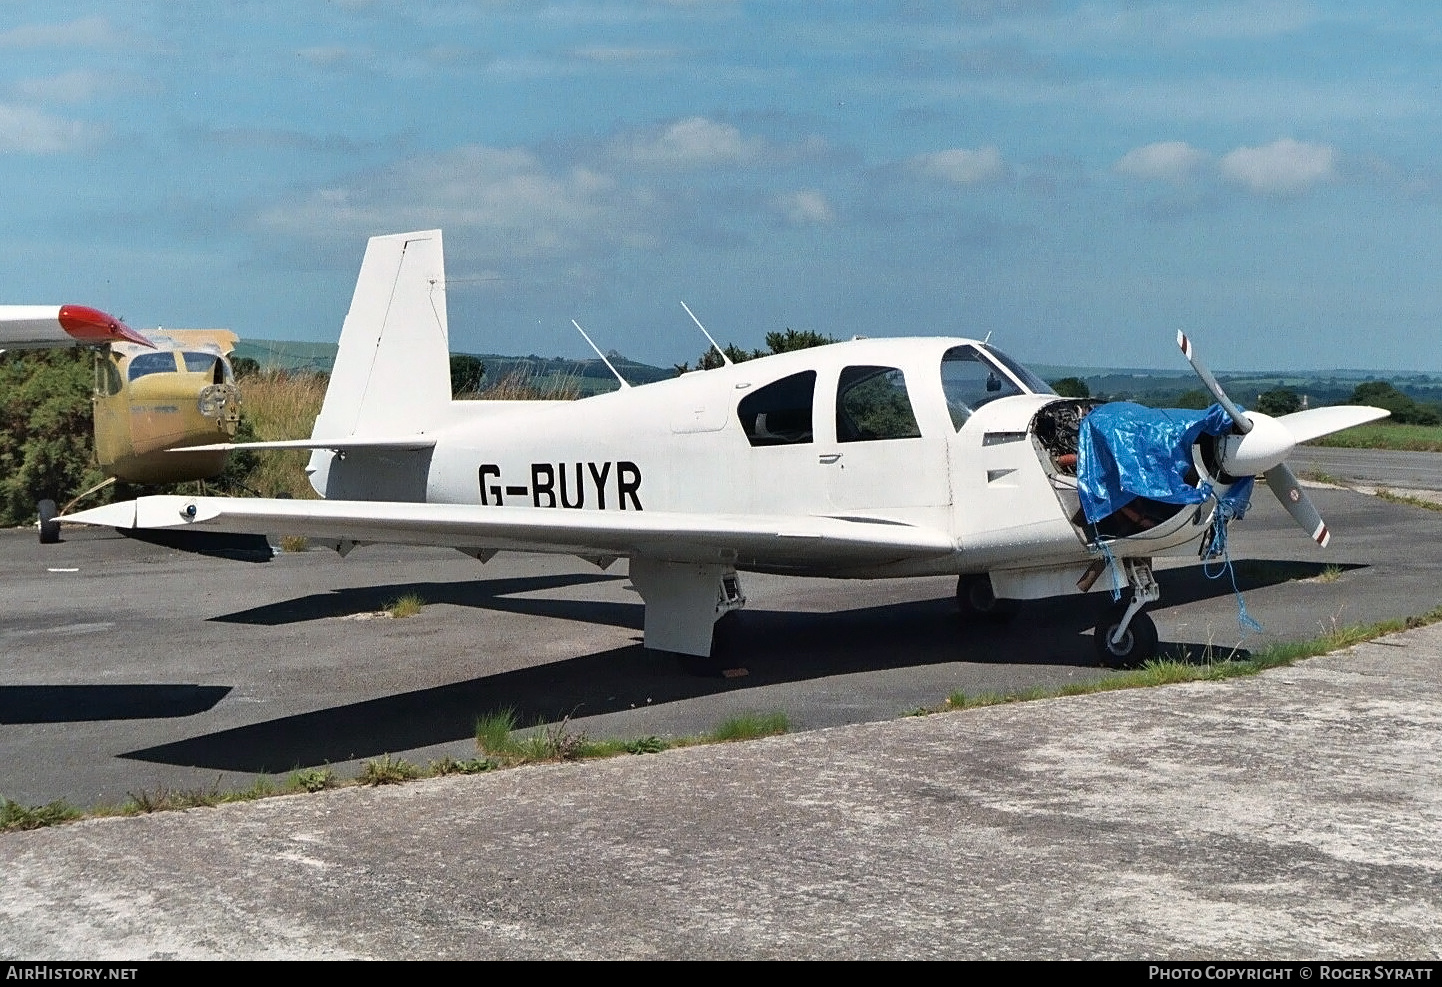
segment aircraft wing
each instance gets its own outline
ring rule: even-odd
[[[260,441],[244,443],[223,443],[200,446],[188,446],[167,451],[181,453],[246,450],[275,450],[298,449],[345,451],[379,450],[416,451],[432,448],[437,444],[434,436],[415,436],[389,439],[307,439]]]
[[[514,550],[572,554],[587,558],[626,556],[673,562],[716,563],[781,570],[802,566],[840,571],[950,555],[958,549],[946,531],[880,519],[815,516],[771,516],[575,510],[393,502],[202,497],[163,495],[98,507],[61,518],[65,522],[129,529],[180,529],[274,536],[299,535],[321,540],[455,547],[470,550]]]

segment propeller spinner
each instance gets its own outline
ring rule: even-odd
[[[1325,523],[1285,461],[1297,445],[1324,435],[1385,417],[1390,414],[1387,410],[1368,406],[1335,406],[1311,409],[1276,417],[1256,412],[1245,412],[1228,397],[1217,380],[1196,355],[1191,342],[1184,332],[1178,331],[1177,342],[1184,355],[1206,388],[1232,419],[1236,433],[1227,436],[1218,444],[1222,472],[1234,477],[1263,475],[1268,486],[1291,516],[1314,541],[1325,548],[1331,537]]]

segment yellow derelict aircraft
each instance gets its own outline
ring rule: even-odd
[[[235,436],[239,418],[239,397],[228,358],[238,338],[227,330],[154,330],[142,335],[111,315],[85,306],[0,306],[0,350],[87,346],[97,347],[93,399],[93,425],[95,460],[108,479],[76,497],[70,505],[116,481],[140,484],[174,483],[213,477],[225,469],[228,448],[172,454],[168,450],[214,443]],[[40,540],[49,543],[59,539],[58,511],[52,499],[38,503]]]
[[[321,501],[159,496],[92,509],[64,519],[136,533],[213,532],[310,536],[342,551],[372,542],[451,546],[484,562],[499,550],[571,553],[605,568],[622,557],[645,604],[644,646],[696,656],[709,655],[716,619],[744,604],[739,573],[746,571],[858,578],[951,574],[964,610],[994,614],[1000,603],[1129,586],[1129,596],[1106,608],[1094,636],[1103,662],[1134,663],[1155,653],[1158,631],[1142,608],[1160,597],[1152,559],[1205,540],[1215,546],[1260,474],[1306,532],[1325,547],[1327,530],[1284,461],[1296,443],[1387,415],[1381,408],[1329,407],[1274,418],[1234,407],[1182,338],[1183,349],[1219,403],[1208,412],[1153,412],[1135,405],[1067,399],[986,342],[962,338],[884,338],[856,340],[772,356],[570,402],[452,401],[448,373],[448,338],[441,233],[430,231],[373,238],[367,248],[324,404],[309,438],[254,446],[312,449],[308,472]]]

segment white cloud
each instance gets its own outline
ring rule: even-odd
[[[1131,150],[1113,165],[1113,170],[1120,174],[1144,179],[1166,181],[1178,184],[1183,184],[1193,179],[1210,158],[1207,154],[1182,141],[1169,141],[1150,144]]]
[[[1219,164],[1222,176],[1258,194],[1296,195],[1334,177],[1335,150],[1329,146],[1299,142],[1288,137],[1263,146],[1237,148],[1223,157]]]
[[[715,122],[702,117],[691,117],[673,123],[659,130],[620,139],[612,146],[612,154],[622,161],[641,166],[671,168],[711,167],[721,165],[742,164],[761,158],[766,151],[766,144],[761,138],[746,138],[736,126]]]
[[[91,145],[99,136],[89,124],[56,118],[29,108],[0,104],[0,152],[16,152],[32,154],[51,154],[80,149]]]
[[[438,155],[412,159],[349,184],[314,191],[294,202],[280,204],[262,213],[257,220],[262,230],[307,238],[343,234],[365,236],[400,230],[437,227],[468,230],[481,255],[493,262],[568,257],[605,247],[651,245],[656,205],[643,193],[622,188],[610,176],[582,166],[550,172],[531,151],[471,146]]]
[[[119,37],[104,17],[92,17],[55,25],[27,25],[0,32],[0,48],[99,48],[111,46],[119,42]]]
[[[999,150],[993,146],[975,150],[953,149],[918,155],[910,160],[911,167],[923,174],[957,184],[964,185],[978,184],[997,181],[1006,177],[1007,169]]]
[[[781,196],[776,201],[779,209],[789,222],[795,225],[814,225],[831,223],[835,218],[834,211],[822,192],[812,189],[807,189]]]
[[[54,104],[75,104],[88,102],[99,93],[113,90],[116,81],[92,70],[78,69],[50,77],[26,79],[15,83],[12,88],[15,93],[26,100]]]

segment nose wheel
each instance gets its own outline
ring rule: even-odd
[[[1160,597],[1160,589],[1153,572],[1150,559],[1125,559],[1123,564],[1132,592],[1132,600],[1112,606],[1094,630],[1094,646],[1098,657],[1105,666],[1128,667],[1139,665],[1155,657],[1158,650],[1158,633],[1155,623],[1142,609],[1146,604],[1154,602]]]
[[[1095,629],[1094,636],[1095,651],[1102,664],[1112,667],[1123,668],[1139,665],[1156,656],[1158,649],[1158,632],[1154,621],[1145,612],[1138,612],[1123,624],[1130,605],[1120,604],[1110,609]]]

